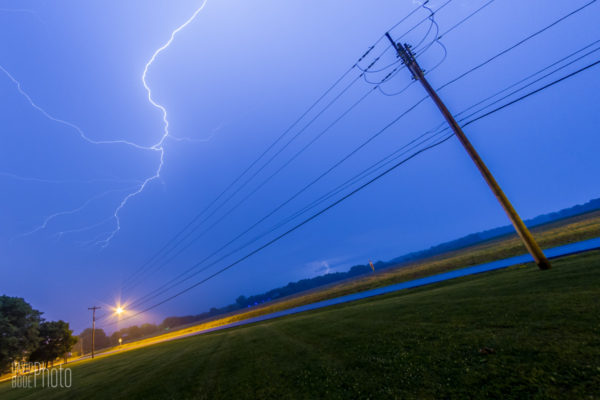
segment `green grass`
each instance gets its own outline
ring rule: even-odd
[[[583,399],[600,398],[600,251],[555,260],[553,270],[541,272],[531,265],[474,276],[275,320],[157,345],[73,366],[73,385],[71,389],[11,389],[10,383],[0,385],[0,398],[5,399],[267,399],[363,399],[414,398]],[[491,349],[491,354],[481,354],[483,348]]]

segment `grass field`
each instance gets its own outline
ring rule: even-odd
[[[600,399],[600,252],[596,251],[555,260],[553,270],[542,272],[530,265],[460,279],[261,323],[165,343],[72,366],[74,383],[71,389],[11,389],[10,383],[0,385],[0,398],[5,399],[242,399],[299,399],[478,398]]]

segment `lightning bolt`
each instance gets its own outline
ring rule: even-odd
[[[121,183],[134,184],[141,182],[138,180],[130,180],[107,178],[98,178],[86,180],[50,179],[33,177],[23,176],[4,171],[0,171],[0,177],[3,177],[15,180],[27,182],[31,182],[53,184],[86,184],[103,182],[108,183]]]
[[[165,140],[170,137],[168,116],[166,108],[155,100],[152,95],[152,91],[147,82],[147,76],[149,69],[160,53],[167,49],[173,42],[177,34],[195,20],[197,16],[206,6],[207,0],[204,0],[200,6],[195,11],[185,22],[174,30],[166,42],[154,52],[144,68],[141,79],[144,87],[147,93],[147,98],[150,104],[159,110],[162,114],[163,126],[163,133],[159,141],[150,148],[160,152],[160,162],[154,175],[148,178],[141,184],[137,190],[127,195],[116,209],[114,215],[116,222],[116,228],[104,239],[96,243],[103,247],[106,247],[112,239],[121,229],[120,217],[119,215],[121,211],[127,204],[129,200],[142,192],[150,182],[159,178],[164,164],[164,153],[165,155],[164,144]]]
[[[113,189],[98,194],[90,198],[83,203],[79,206],[73,209],[54,213],[46,217],[42,223],[31,230],[27,232],[21,234],[13,238],[14,239],[31,235],[42,230],[46,229],[49,223],[53,220],[59,217],[66,215],[70,215],[75,214],[83,210],[90,204],[96,200],[115,192],[123,191],[125,189]],[[58,235],[61,236],[65,232],[59,232]]]
[[[76,124],[56,117],[52,115],[36,103],[32,98],[22,87],[21,83],[15,78],[0,64],[0,69],[15,85],[18,91],[28,102],[34,108],[48,119],[72,129],[78,134],[81,139],[93,145],[126,145],[140,150],[157,152],[159,156],[159,163],[153,175],[145,179],[131,192],[126,195],[121,201],[110,218],[116,220],[116,227],[108,233],[100,235],[94,240],[96,244],[105,248],[121,229],[120,213],[132,198],[142,193],[151,182],[159,178],[164,164],[165,149],[164,144],[168,138],[178,141],[205,142],[210,140],[214,134],[214,132],[206,139],[181,138],[170,135],[168,115],[165,107],[153,99],[151,88],[147,82],[147,75],[150,68],[158,56],[170,46],[178,33],[195,20],[197,16],[205,7],[208,0],[204,0],[189,18],[172,32],[168,40],[154,52],[149,60],[145,65],[141,78],[149,103],[160,111],[162,115],[163,127],[162,134],[159,140],[154,144],[147,146],[121,139],[111,140],[96,140],[91,138]],[[103,193],[89,200],[81,206],[73,210],[65,211],[53,214],[47,217],[42,224],[20,236],[26,236],[46,228],[48,223],[59,216],[79,212],[95,199],[108,193]],[[63,181],[21,177],[13,174],[0,172],[2,176],[23,180],[52,183],[58,183]],[[82,231],[104,224],[106,219],[92,226],[57,233],[59,238],[68,233]],[[97,240],[103,235],[103,239]]]
[[[101,226],[105,224],[113,219],[113,218],[112,214],[111,216],[100,221],[92,225],[87,226],[80,228],[78,228],[56,232],[53,236],[54,237],[58,240],[62,239],[62,237],[68,234],[77,233],[81,232],[88,231]],[[95,243],[96,240],[91,241]]]
[[[152,151],[159,151],[151,146],[143,146],[136,143],[125,140],[95,140],[86,135],[82,129],[77,125],[71,122],[55,117],[35,102],[32,98],[23,88],[21,84],[7,69],[0,65],[0,69],[13,83],[22,97],[26,99],[30,106],[39,112],[49,120],[72,129],[76,132],[81,139],[93,145],[124,145],[143,150]],[[0,175],[6,177],[19,180],[46,183],[60,183],[77,182],[75,181],[65,181],[45,179],[25,177],[5,172],[1,172]],[[70,214],[70,211],[49,215],[42,224],[33,230],[17,236],[10,240],[22,237],[27,236],[45,228],[51,220],[61,215]],[[100,180],[83,181],[89,183]],[[142,180],[142,185],[146,182]]]
[[[221,131],[223,127],[223,124],[221,123],[210,132],[209,136],[202,138],[179,137],[175,136],[172,134],[169,135],[169,139],[180,142],[203,143],[205,143],[211,141],[215,135],[217,135],[219,131]]]
[[[19,92],[29,103],[32,107],[38,111],[48,119],[59,124],[66,126],[76,131],[80,137],[88,143],[96,145],[111,144],[122,144],[134,147],[135,148],[145,150],[156,150],[152,147],[142,146],[132,142],[124,140],[95,140],[88,137],[78,125],[53,116],[35,102],[33,100],[28,93],[23,90],[21,83],[8,72],[4,67],[0,65],[0,69],[16,86]]]

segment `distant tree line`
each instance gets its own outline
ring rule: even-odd
[[[4,296],[0,297],[0,374],[10,371],[12,363],[25,361],[38,362],[47,365],[60,357],[65,357],[71,350],[76,341],[72,334],[68,323],[61,320],[57,321],[46,321],[41,316],[43,312],[33,309],[23,298]]]
[[[135,325],[113,332],[109,337],[103,329],[96,329],[94,340],[95,350],[100,349],[117,346],[120,344],[118,339],[122,339],[122,343],[126,343],[159,333],[165,327],[147,323],[140,326]],[[78,337],[80,349],[85,354],[90,353],[92,348],[92,329],[87,327]]]
[[[119,345],[119,338],[125,343],[145,337],[164,332],[176,327],[210,319],[215,317],[262,304],[266,302],[298,293],[349,278],[372,272],[370,266],[358,265],[353,267],[347,272],[338,272],[290,283],[283,287],[277,288],[261,294],[247,297],[239,296],[234,303],[220,308],[213,307],[209,311],[196,315],[165,318],[162,323],[158,325],[150,324],[136,325],[116,331],[109,336],[101,329],[96,329],[95,336],[95,350]],[[92,339],[92,329],[87,327],[79,336],[84,353],[91,353]]]
[[[346,272],[337,272],[289,283],[285,286],[273,289],[264,293],[247,297],[243,295],[239,296],[234,303],[220,308],[212,308],[208,311],[197,315],[177,317],[168,317],[160,324],[160,328],[169,329],[177,326],[184,325],[209,319],[217,316],[260,305],[264,303],[337,282],[369,273],[373,273],[369,265],[356,265]],[[386,263],[377,262],[374,268],[379,269],[385,267]]]
[[[508,225],[468,235],[458,239],[443,243],[422,251],[414,252],[395,258],[386,263],[387,266],[394,266],[406,262],[414,261],[460,249],[515,233],[514,229],[512,225]],[[600,210],[600,199],[593,199],[581,205],[577,205],[559,211],[541,215],[531,219],[524,221],[527,226],[531,228],[554,222],[579,215],[595,211]]]
[[[346,272],[337,272],[289,283],[285,287],[276,288],[264,293],[247,297],[242,295],[237,298],[235,303],[219,308],[212,308],[208,311],[201,314],[178,317],[167,317],[159,326],[159,330],[197,322],[250,307],[256,306],[272,300],[278,299],[361,275],[372,272],[368,265],[356,265]],[[376,270],[381,270],[386,268],[402,266],[402,264],[412,262],[466,247],[514,233],[514,228],[509,225],[471,234],[461,238],[434,246],[422,251],[409,253],[386,262],[378,261],[375,265]],[[582,205],[578,205],[555,212],[541,215],[524,222],[530,227],[534,227],[590,212],[600,210],[600,199],[593,199]]]
[[[103,330],[96,330],[96,348],[115,346],[119,344],[118,339],[122,338],[124,343],[147,336],[166,331],[175,327],[195,323],[213,318],[222,315],[260,305],[267,302],[352,278],[372,272],[369,265],[355,265],[346,272],[337,272],[289,283],[285,286],[273,289],[264,293],[247,297],[243,295],[239,296],[232,304],[219,308],[214,307],[203,313],[196,315],[166,317],[160,325],[147,324],[126,328],[107,336]],[[512,226],[504,226],[473,234],[451,241],[434,246],[422,251],[409,253],[386,262],[379,261],[374,265],[377,271],[387,268],[399,266],[447,252],[460,249],[510,234],[514,233]],[[578,205],[552,213],[541,215],[532,219],[525,221],[529,227],[537,226],[590,212],[600,210],[600,199],[594,199],[582,205]],[[91,351],[91,329],[86,329],[80,336],[83,340],[83,348],[86,353]]]

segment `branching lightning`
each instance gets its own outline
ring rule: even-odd
[[[100,221],[92,225],[86,226],[81,228],[77,228],[68,230],[64,230],[56,233],[52,236],[54,237],[58,240],[59,240],[64,236],[68,234],[78,233],[91,230],[99,227],[107,223],[113,219],[113,218],[112,214],[111,216]]]
[[[82,139],[91,144],[97,145],[108,144],[121,144],[131,146],[138,149],[147,150],[156,150],[152,147],[147,147],[125,140],[104,140],[100,141],[89,138],[78,125],[55,117],[50,114],[44,109],[34,102],[27,92],[22,89],[21,83],[14,78],[4,67],[0,65],[0,69],[16,86],[19,92],[29,103],[33,108],[37,110],[48,119],[52,121],[68,127],[76,131]]]
[[[164,125],[163,134],[160,140],[156,144],[151,147],[154,149],[158,149],[162,150],[163,143],[169,136],[169,122],[167,116],[167,112],[165,107],[155,101],[152,96],[152,92],[147,82],[147,76],[149,68],[154,62],[159,54],[170,46],[178,32],[179,32],[191,23],[203,9],[208,1],[204,0],[200,7],[196,10],[190,18],[172,32],[168,41],[162,46],[155,51],[150,59],[146,64],[142,74],[142,82],[147,94],[148,101],[155,107],[161,111]]]
[[[129,194],[125,197],[117,208],[114,213],[114,217],[116,221],[116,228],[104,239],[96,242],[103,247],[106,247],[110,241],[119,231],[121,227],[119,213],[123,209],[130,199],[141,193],[151,181],[159,178],[164,164],[164,142],[170,136],[169,129],[169,122],[166,108],[154,100],[152,96],[152,91],[147,82],[147,75],[150,67],[154,62],[159,54],[165,50],[170,46],[178,32],[179,32],[191,23],[203,9],[208,1],[203,0],[202,4],[195,11],[190,18],[172,32],[167,42],[157,49],[146,64],[141,77],[142,82],[147,94],[147,98],[151,105],[160,110],[163,122],[163,133],[159,141],[150,148],[160,152],[160,161],[155,174],[148,178],[141,184],[137,190]]]
[[[9,179],[27,182],[31,182],[53,184],[88,184],[101,182],[108,183],[115,183],[138,184],[142,182],[138,180],[112,179],[114,178],[98,178],[86,180],[68,179],[50,179],[33,177],[23,176],[4,171],[0,171],[0,177],[10,178]]]
[[[172,32],[168,40],[154,52],[149,60],[145,65],[141,78],[149,103],[160,111],[162,115],[163,129],[159,140],[154,145],[146,146],[123,139],[111,140],[95,140],[86,135],[79,126],[71,122],[55,117],[33,101],[32,97],[23,90],[21,83],[8,72],[1,64],[0,69],[15,85],[19,93],[27,100],[30,105],[48,119],[72,129],[78,134],[81,139],[93,145],[126,145],[140,150],[157,152],[159,156],[159,163],[153,175],[142,180],[135,189],[123,197],[110,219],[114,219],[116,226],[112,231],[102,234],[94,240],[96,244],[105,248],[121,229],[120,213],[132,198],[143,192],[150,182],[159,179],[164,163],[165,150],[164,143],[168,138],[177,141],[208,142],[219,128],[215,129],[207,139],[200,139],[184,138],[172,136],[169,131],[169,122],[166,108],[155,100],[152,95],[152,91],[147,81],[148,71],[157,58],[159,54],[169,47],[178,33],[195,20],[197,16],[205,7],[207,0],[202,3],[186,21]],[[19,235],[19,237],[30,235],[46,228],[52,220],[62,215],[73,214],[82,210],[90,203],[100,197],[107,195],[111,190],[90,198],[86,202],[76,209],[55,213],[45,218],[43,223],[26,233]],[[0,172],[2,176],[20,180],[50,183],[62,183],[67,181],[52,180],[24,177],[5,172]],[[84,231],[104,224],[108,221],[106,219],[91,226],[57,233],[59,238],[68,233]]]
[[[197,138],[183,137],[179,137],[175,136],[172,134],[169,135],[169,139],[172,140],[180,142],[203,143],[205,143],[211,141],[216,134],[224,127],[221,123],[220,125],[213,129],[209,135],[205,138]]]
[[[98,194],[88,199],[79,206],[73,209],[57,212],[47,216],[43,222],[29,231],[21,234],[12,239],[14,239],[31,235],[42,230],[46,229],[49,223],[53,220],[59,217],[66,215],[70,215],[75,214],[81,211],[94,201],[99,199],[112,193],[118,192],[124,189],[113,189]],[[58,232],[58,236],[62,236],[63,232]]]

